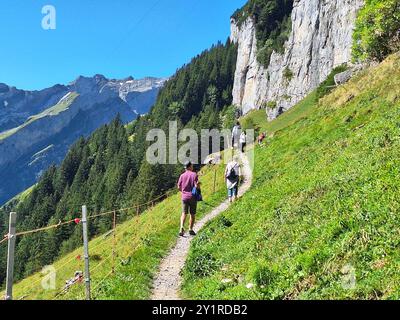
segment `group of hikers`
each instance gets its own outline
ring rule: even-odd
[[[246,143],[247,139],[246,132],[240,128],[242,127],[241,126],[239,122],[236,122],[236,123],[232,130],[232,149],[239,141],[239,147],[242,153],[246,152],[245,151]]]
[[[232,146],[234,146],[237,142],[238,140],[241,152],[244,153],[247,142],[247,136],[245,131],[241,129],[240,123],[238,121],[234,127],[233,126],[232,133]],[[261,132],[257,137],[257,143],[258,145],[262,145],[267,136],[265,132]]]
[[[182,205],[182,212],[179,236],[185,236],[185,231],[184,226],[188,215],[190,214],[189,227],[189,235],[193,236],[197,235],[193,229],[195,223],[195,219],[197,211],[197,203],[202,200],[200,183],[197,174],[194,170],[194,165],[190,162],[185,163],[185,172],[180,177],[177,184],[178,188],[181,193]],[[240,166],[237,155],[227,164],[224,175],[227,185],[229,202],[231,203],[238,199],[239,182],[240,183],[242,175]]]
[[[182,205],[182,212],[179,236],[183,237],[185,234],[184,226],[188,215],[190,214],[189,229],[189,235],[195,236],[196,234],[192,227],[194,227],[198,201],[202,201],[201,190],[200,184],[197,173],[194,170],[193,164],[189,161],[184,166],[185,172],[180,177],[177,184],[178,189],[181,193]],[[228,198],[230,203],[236,201],[238,197],[239,185],[242,179],[242,172],[239,162],[239,158],[236,154],[226,166],[224,174],[224,178],[226,182],[228,193]],[[245,151],[247,137],[245,131],[242,131],[238,121],[232,129],[232,149],[237,145],[243,154]]]

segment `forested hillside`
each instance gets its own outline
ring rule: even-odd
[[[17,230],[21,231],[41,227],[80,216],[81,204],[87,204],[91,212],[96,212],[113,209],[145,202],[158,196],[174,186],[178,175],[182,169],[180,165],[149,165],[144,158],[147,146],[146,135],[151,128],[161,128],[168,132],[168,120],[177,120],[179,127],[202,128],[219,128],[233,120],[231,104],[233,80],[236,61],[236,47],[228,41],[225,45],[220,43],[205,51],[179,70],[166,84],[160,93],[156,103],[149,114],[140,118],[128,126],[124,126],[119,119],[97,130],[87,139],[81,139],[75,143],[62,163],[59,167],[53,166],[45,172],[39,182],[23,200],[12,202],[1,210],[2,217],[6,220],[9,211],[14,210],[18,213]],[[81,229],[63,225],[54,232],[40,233],[17,241],[15,274],[17,280],[22,278],[50,263],[57,257],[71,251],[81,242]],[[90,224],[90,235],[94,236],[109,229],[110,221],[99,218]],[[0,251],[0,283],[4,282],[5,268],[6,246],[1,246]],[[6,234],[7,222],[0,221],[0,234]]]

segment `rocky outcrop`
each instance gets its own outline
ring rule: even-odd
[[[273,119],[283,112],[287,110],[302,99],[325,79],[335,67],[351,61],[352,34],[357,13],[363,4],[363,0],[295,0],[291,17],[292,23],[292,29],[283,54],[273,52],[268,68],[263,67],[257,60],[257,43],[254,22],[250,16],[239,28],[234,20],[231,21],[231,40],[238,44],[238,57],[233,92],[233,103],[242,109],[244,114],[252,110],[268,106],[267,111],[269,119]]]
[[[156,100],[157,94],[167,79],[148,78],[137,80],[130,77],[124,80],[108,79],[99,74],[93,77],[80,77],[68,85],[59,85],[40,91],[25,91],[10,87],[4,84],[0,84],[0,204],[34,184],[43,172],[52,164],[57,164],[61,162],[69,148],[80,136],[88,136],[100,126],[109,122],[119,114],[122,121],[127,122],[134,120],[138,115],[147,113]]]
[[[343,84],[350,80],[350,79],[353,75],[353,73],[354,73],[352,69],[350,69],[343,72],[336,74],[334,77],[335,84],[338,85]]]
[[[148,112],[155,101],[157,97],[158,93],[160,89],[164,84],[167,79],[162,79],[150,77],[144,78],[145,79],[136,80],[131,77],[121,81],[119,80],[112,80],[107,83],[101,90],[109,90],[117,93],[121,100],[122,100],[128,104],[136,114],[144,114]]]

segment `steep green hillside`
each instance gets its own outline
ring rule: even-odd
[[[108,125],[98,129],[87,139],[79,139],[72,147],[59,167],[52,166],[42,175],[40,180],[27,196],[16,204],[0,211],[0,234],[6,234],[8,213],[12,210],[18,212],[17,230],[28,230],[71,219],[79,211],[82,204],[86,204],[97,212],[132,206],[137,203],[146,203],[174,187],[181,169],[181,164],[171,165],[150,165],[146,158],[146,151],[151,142],[146,140],[147,132],[153,128],[164,129],[168,137],[169,120],[177,121],[179,129],[192,128],[198,131],[203,128],[220,128],[224,124],[222,120],[224,111],[231,104],[233,81],[236,63],[237,47],[228,40],[225,44],[219,43],[206,50],[185,65],[165,84],[149,114],[141,117],[126,127],[117,119]],[[58,258],[74,250],[81,242],[81,230],[65,226],[56,232],[36,234],[28,239],[19,239],[16,246],[15,280],[21,280],[51,263]],[[101,234],[111,226],[111,221],[98,218],[94,221],[89,231],[91,237]],[[0,246],[0,285],[4,284],[6,264],[6,249]],[[37,116],[51,115],[62,111],[75,96],[71,94],[65,103],[56,106]],[[36,121],[34,116],[28,121]]]
[[[183,293],[185,297],[202,299],[400,299],[400,229],[399,224],[400,202],[400,54],[395,54],[378,66],[365,71],[318,102],[302,103],[270,124],[260,123],[275,134],[265,147],[256,147],[255,174],[252,190],[222,216],[209,224],[195,239],[185,268]]]
[[[118,225],[116,230],[116,240],[115,275],[110,274],[112,266],[112,257],[113,235],[108,232],[92,240],[89,245],[91,260],[92,291],[95,299],[119,299],[124,300],[149,298],[152,276],[156,271],[161,259],[175,242],[179,228],[180,206],[180,195],[175,194],[139,216],[135,216],[137,210],[130,210],[127,216],[126,212],[119,212],[118,216],[130,219]],[[65,299],[69,300],[84,299],[84,284],[80,283],[73,286],[66,293],[61,293],[66,281],[74,276],[75,271],[84,270],[83,249],[79,248],[71,253],[62,257],[53,264],[56,271],[56,290],[44,290],[42,284],[45,274],[37,273],[21,281],[14,286],[14,298],[31,300],[46,299]],[[225,195],[225,185],[222,178],[224,167],[220,166],[205,168],[199,173],[204,190],[205,202],[199,205],[199,218],[221,202]],[[101,218],[111,222],[113,218],[112,213]],[[214,175],[216,173],[216,189],[213,193]],[[81,230],[81,224],[74,227]],[[25,236],[27,241],[32,236]],[[82,259],[77,259],[78,255]]]
[[[265,132],[269,135],[273,135],[274,133],[287,127],[292,125],[300,119],[308,116],[312,112],[314,111],[314,107],[317,101],[317,97],[316,92],[312,92],[294,108],[292,108],[281,115],[277,120],[269,122],[267,121],[267,117],[265,109],[257,110],[253,111],[241,120],[241,124],[244,129],[255,129],[257,133]]]
[[[76,94],[78,93],[72,92],[65,100],[55,105],[36,115],[29,117],[26,121],[26,122],[19,126],[15,128],[8,130],[4,132],[0,133],[0,141],[5,139],[9,137],[30,124],[39,119],[49,116],[54,116],[68,109],[75,99],[80,95]]]

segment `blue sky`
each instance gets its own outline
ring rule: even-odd
[[[219,40],[225,42],[230,32],[229,18],[235,10],[245,4],[245,0],[81,0],[0,0],[0,37],[2,41],[0,53],[0,81],[22,89],[41,89],[59,83],[68,83],[80,75],[90,76],[99,73],[111,78],[123,78],[131,75],[136,78],[147,76],[167,77],[171,75],[181,66],[193,57]],[[41,11],[44,5],[54,5],[57,16],[57,30],[43,30],[41,24],[44,16]]]

